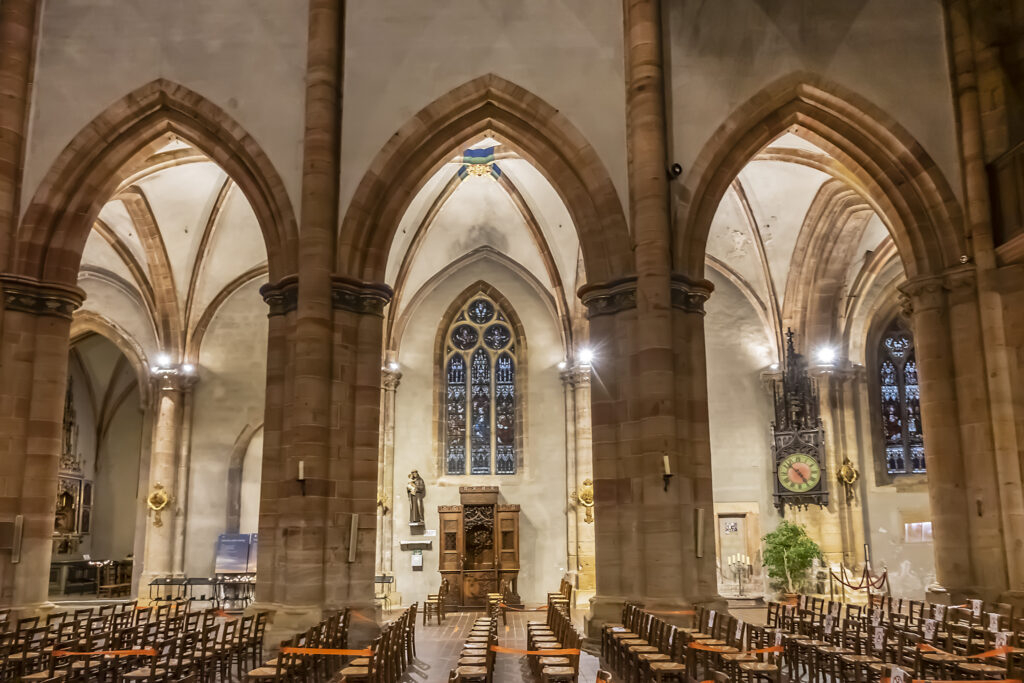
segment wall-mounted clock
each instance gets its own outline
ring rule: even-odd
[[[827,482],[825,476],[825,447],[824,432],[819,413],[819,402],[816,384],[809,374],[803,356],[795,352],[791,329],[787,334],[787,348],[784,371],[774,386],[775,419],[772,424],[773,449],[772,454],[775,473],[775,505],[783,514],[786,506],[806,507],[810,505],[828,506],[829,497]]]

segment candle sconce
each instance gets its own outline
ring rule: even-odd
[[[663,454],[663,480],[664,486],[663,490],[667,493],[669,484],[673,476],[670,465],[670,456],[667,454]]]
[[[304,468],[304,461],[300,460],[298,464],[298,473],[297,480],[299,484],[300,488],[301,495],[305,498],[306,492],[306,482]]]

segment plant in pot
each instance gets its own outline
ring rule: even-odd
[[[768,576],[785,590],[787,598],[793,599],[805,580],[814,560],[822,557],[820,548],[817,543],[808,536],[803,526],[783,520],[776,529],[763,537],[765,547],[763,553],[763,565],[768,568]]]

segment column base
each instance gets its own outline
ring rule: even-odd
[[[1014,607],[1014,612],[1016,613],[1024,608],[1024,591],[1012,590],[1008,591],[1005,591],[999,595],[998,601],[1009,604]]]
[[[933,604],[959,605],[963,603],[967,600],[982,597],[972,588],[959,588],[945,587],[936,582],[929,585],[926,589],[926,601]]]

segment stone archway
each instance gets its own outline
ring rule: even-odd
[[[962,232],[963,213],[948,182],[922,146],[895,120],[861,97],[813,74],[796,73],[772,83],[735,111],[713,134],[687,173],[680,196],[684,198],[680,208],[674,255],[678,271],[699,278],[703,265],[705,247],[713,216],[729,185],[745,164],[761,149],[790,126],[798,126],[802,134],[837,159],[854,176],[853,183],[866,188],[870,205],[886,221],[910,278],[940,272],[959,263],[961,256],[971,254]]]
[[[11,270],[15,275],[43,281],[74,284],[84,243],[101,208],[119,184],[133,169],[133,163],[146,158],[161,135],[173,132],[200,148],[237,183],[254,210],[266,243],[271,281],[275,281],[296,271],[297,224],[284,184],[265,153],[248,133],[223,110],[194,91],[165,79],[157,79],[126,95],[97,116],[69,142],[43,178],[25,212],[18,233]]]
[[[561,196],[578,231],[589,282],[606,282],[634,272],[631,243],[624,212],[609,175],[593,148],[560,112],[525,89],[490,73],[456,88],[423,108],[395,133],[377,155],[358,186],[342,222],[336,271],[371,282],[382,282],[389,248],[401,218],[418,190],[458,147],[488,132],[533,163]]]

